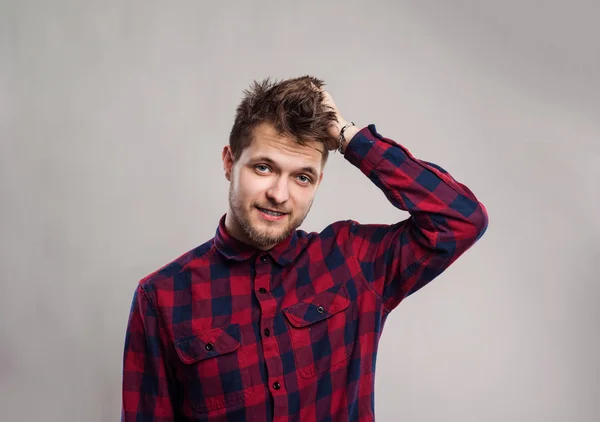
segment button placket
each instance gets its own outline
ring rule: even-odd
[[[259,340],[262,344],[262,348],[264,355],[266,365],[266,374],[270,387],[271,393],[278,396],[282,396],[285,389],[281,378],[283,371],[280,351],[274,329],[274,320],[277,310],[277,298],[272,295],[271,288],[272,267],[273,263],[269,258],[267,253],[255,257],[255,268],[256,274],[254,288],[254,293],[261,309],[261,313],[259,318],[260,336]]]

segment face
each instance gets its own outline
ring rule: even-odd
[[[264,123],[254,129],[252,142],[242,153],[239,159],[234,163],[230,147],[226,146],[223,151],[223,161],[226,178],[230,181],[229,200],[229,211],[226,217],[226,226],[231,235],[260,249],[267,250],[287,237],[301,225],[310,209],[323,174],[322,143],[312,142],[302,145],[289,138],[278,135],[270,124]]]

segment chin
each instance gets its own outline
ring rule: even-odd
[[[286,219],[286,221],[272,222],[260,222],[254,226],[256,232],[264,236],[268,236],[270,238],[277,238],[281,236],[288,231],[289,227],[289,223]]]

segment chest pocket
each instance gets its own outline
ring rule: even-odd
[[[345,285],[341,284],[284,309],[283,312],[289,323],[289,330],[298,372],[303,378],[311,378],[330,369],[335,365],[348,359],[354,349],[356,320],[355,306],[351,306]]]
[[[205,414],[212,412],[223,412],[227,409],[243,407],[246,393],[244,387],[248,385],[244,371],[246,365],[241,352],[240,332],[237,323],[223,328],[210,329],[175,341],[175,348],[178,356],[182,363],[179,375],[180,383],[186,391],[186,396],[190,403],[191,408],[198,413]]]

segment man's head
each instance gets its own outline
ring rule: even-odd
[[[336,142],[328,133],[328,127],[336,118],[335,111],[323,104],[322,81],[310,76],[272,82],[268,79],[254,83],[250,89],[245,91],[243,99],[238,107],[228,146],[223,149],[223,162],[226,178],[230,181],[229,202],[226,225],[232,235],[261,249],[268,249],[284,239],[301,225],[309,211],[322,178],[328,152],[336,148]]]

